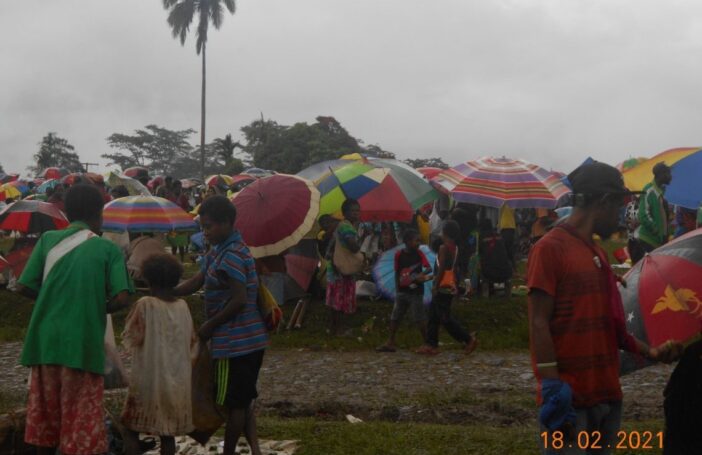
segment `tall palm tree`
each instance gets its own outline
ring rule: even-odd
[[[217,29],[221,28],[225,8],[233,15],[236,9],[235,0],[163,0],[164,9],[170,10],[167,21],[171,28],[174,38],[179,38],[182,46],[184,45],[190,26],[197,16],[196,48],[197,54],[202,56],[202,81],[201,104],[201,142],[200,146],[201,160],[201,176],[204,180],[205,164],[205,133],[206,89],[206,45],[208,37],[208,30],[210,22]]]

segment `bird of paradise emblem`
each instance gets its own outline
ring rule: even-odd
[[[664,295],[657,300],[651,314],[656,314],[668,310],[676,312],[685,311],[702,318],[702,303],[693,290],[687,289],[682,289],[674,290],[669,284],[665,290]]]

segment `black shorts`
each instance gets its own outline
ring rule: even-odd
[[[217,404],[224,406],[230,409],[241,409],[248,408],[253,400],[258,397],[257,384],[259,372],[262,365],[265,350],[260,350],[252,353],[241,356],[223,359],[217,359],[215,363],[215,396]]]

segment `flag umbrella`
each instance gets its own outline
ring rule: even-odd
[[[702,204],[702,171],[702,149],[687,156],[673,164],[671,172],[672,180],[666,189],[665,194],[665,198],[669,203],[691,209],[697,210]]]
[[[649,158],[641,157],[631,157],[619,163],[615,167],[621,172],[623,172],[633,168],[647,160]]]
[[[7,183],[15,181],[19,179],[19,174],[3,174],[0,178],[0,183],[4,184]]]
[[[313,183],[296,176],[283,174],[277,174],[254,181],[231,199],[237,210],[236,226],[255,258],[279,254],[297,244],[314,226],[319,210],[320,193]]]
[[[285,254],[286,272],[299,287],[303,292],[308,289],[316,271],[320,261],[316,239],[302,239],[298,244],[294,246]]]
[[[4,185],[13,187],[17,189],[22,195],[23,196],[27,194],[31,191],[30,185],[26,181],[20,180],[16,180],[8,183]]]
[[[223,174],[214,175],[210,176],[205,179],[205,185],[212,187],[217,187],[223,189],[228,189],[232,185],[233,181],[232,177]]]
[[[197,231],[197,226],[192,217],[177,205],[163,198],[152,196],[129,196],[114,200],[105,206],[103,212],[103,230],[113,232],[169,232],[178,231],[182,232]]]
[[[33,200],[20,200],[9,205],[0,212],[0,230],[15,231],[26,233],[42,233],[49,230],[63,229],[70,223],[63,212],[54,205],[49,203]]]
[[[20,191],[16,188],[7,184],[2,184],[4,185],[0,185],[0,202],[8,199],[19,199],[22,195]]]
[[[37,187],[36,192],[39,194],[44,194],[48,191],[46,190],[52,189],[56,187],[61,184],[60,180],[58,179],[49,179]]]
[[[131,167],[123,171],[123,175],[128,177],[137,179],[138,178],[144,177],[148,178],[150,172],[144,167],[137,166],[135,167]]]
[[[47,180],[52,179],[60,179],[65,176],[69,174],[68,170],[64,168],[54,167],[48,167],[41,173],[41,177]]]
[[[421,167],[416,169],[419,173],[423,175],[427,180],[430,180],[435,177],[443,171],[444,169],[439,168],[435,167]]]
[[[654,347],[671,340],[687,342],[698,336],[702,330],[702,242],[702,228],[687,234],[655,250],[643,258],[623,277],[628,286],[619,288],[622,297],[627,330],[635,336]]]
[[[696,152],[700,151],[700,147],[688,147],[686,148],[677,148],[668,150],[658,154],[651,158],[627,170],[622,173],[626,187],[633,191],[641,191],[643,187],[653,180],[653,168],[658,162],[663,162],[669,166],[673,165],[684,158]]]
[[[109,172],[107,179],[107,184],[112,188],[120,186],[124,186],[127,190],[131,196],[142,195],[149,196],[150,192],[147,187],[137,180],[133,178],[126,176],[120,176],[113,172]]]
[[[381,293],[388,299],[395,300],[396,294],[394,260],[396,253],[405,247],[404,243],[397,246],[383,253],[378,260],[373,268],[372,273],[373,278]],[[436,255],[427,245],[420,245],[420,249],[432,267],[436,260]],[[423,299],[425,304],[429,304],[432,299],[432,282],[431,280],[424,283],[424,292]]]
[[[467,162],[446,170],[433,179],[432,183],[443,192],[448,193],[457,201],[499,208],[506,204],[512,208],[553,208],[571,192],[555,174],[534,164],[518,159],[485,157]]]

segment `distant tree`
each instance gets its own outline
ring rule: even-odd
[[[113,134],[107,138],[108,144],[117,151],[113,153],[103,154],[102,157],[109,160],[123,169],[134,166],[142,166],[147,167],[152,175],[162,174],[177,177],[192,177],[193,169],[199,168],[196,162],[189,161],[188,175],[175,175],[177,168],[181,173],[184,169],[178,164],[190,159],[194,147],[187,141],[195,131],[191,129],[176,131],[154,125],[148,125],[143,129],[136,130],[134,135],[129,135],[117,133]]]
[[[362,142],[352,136],[334,117],[324,116],[319,116],[312,125],[302,122],[289,126],[281,125],[273,120],[258,119],[241,129],[245,139],[244,152],[251,156],[254,166],[293,174],[312,164],[327,160],[336,159],[343,155],[359,152],[382,157],[394,157],[394,154],[383,150],[377,145],[363,147]]]
[[[423,167],[434,167],[442,169],[447,169],[450,167],[445,163],[442,158],[428,158],[426,159],[408,159],[404,160],[404,162],[415,169]]]
[[[163,0],[163,7],[170,11],[167,20],[174,38],[179,38],[181,45],[184,45],[190,26],[197,15],[196,49],[197,54],[202,56],[201,116],[200,145],[200,174],[204,179],[206,155],[205,147],[206,105],[206,45],[208,38],[208,32],[210,21],[216,30],[222,26],[225,8],[233,15],[236,9],[235,0]]]
[[[39,144],[40,148],[38,152],[33,156],[35,164],[27,168],[37,176],[43,170],[50,167],[60,167],[65,168],[71,172],[85,172],[79,158],[78,154],[74,152],[74,146],[69,143],[66,139],[60,137],[54,132],[50,132],[44,136]]]
[[[235,157],[235,152],[237,148],[243,151],[243,147],[238,141],[234,142],[231,134],[227,134],[224,138],[218,138],[214,139],[210,146],[214,153],[213,154],[216,159],[222,166],[220,173],[230,175],[234,175],[242,172],[244,168],[245,164],[243,160]]]

